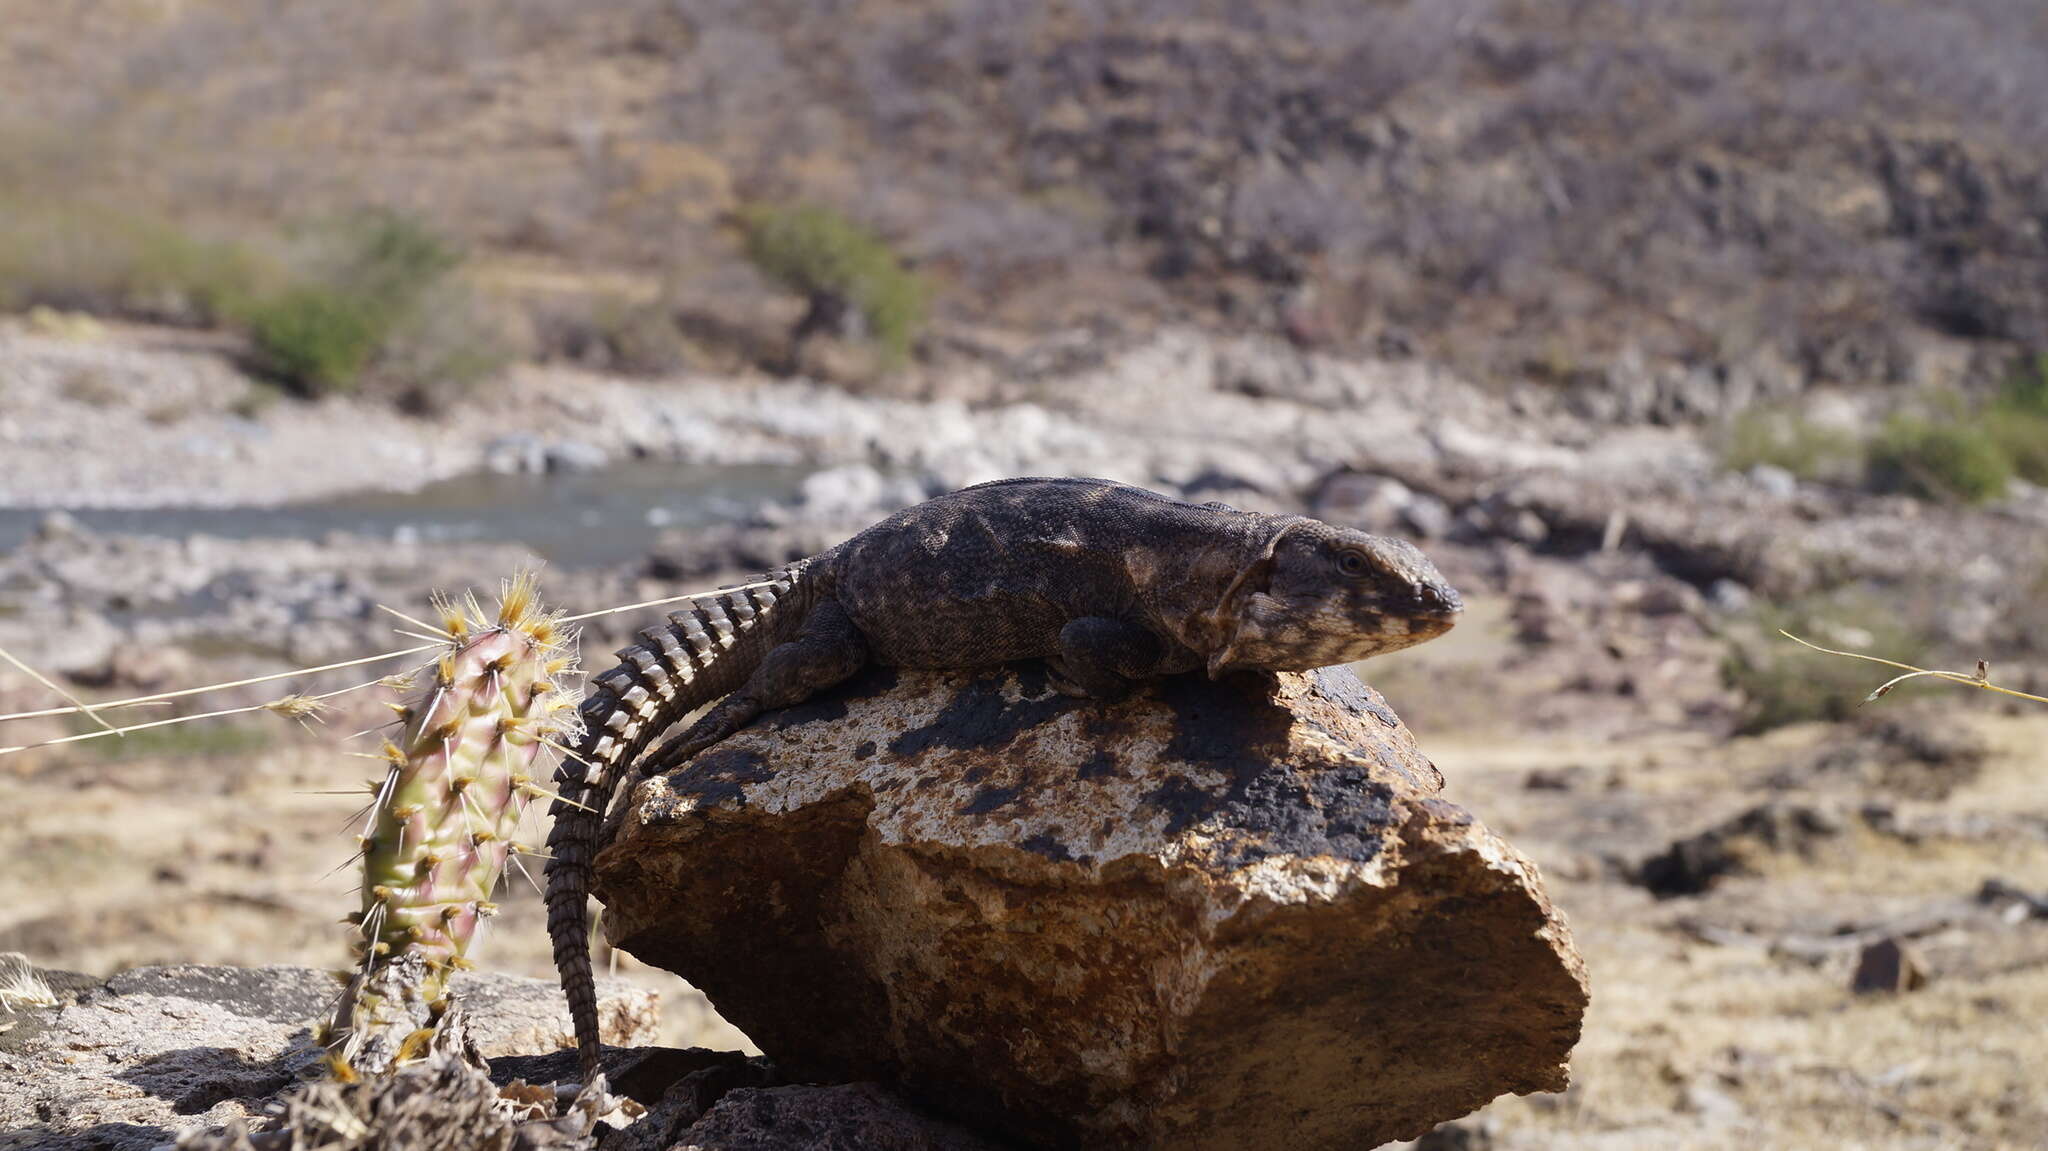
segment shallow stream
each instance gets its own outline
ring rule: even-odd
[[[320,539],[334,532],[372,538],[459,542],[516,542],[526,545],[555,565],[567,568],[617,565],[646,555],[652,537],[663,528],[694,526],[742,517],[770,500],[788,500],[797,490],[808,469],[789,466],[714,466],[632,461],[592,471],[530,475],[470,474],[407,493],[366,493],[295,505],[248,507],[81,508],[65,510],[88,530],[179,538],[198,534],[233,539],[270,538]],[[49,509],[0,508],[0,553],[15,548],[30,537]]]

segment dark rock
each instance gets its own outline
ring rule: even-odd
[[[1996,878],[1991,878],[1984,881],[1977,895],[1977,901],[1981,904],[1993,906],[2019,909],[2021,915],[2048,920],[2048,894],[2038,894],[2024,890],[2006,881]]]
[[[1897,710],[1865,716],[1847,739],[1832,742],[1803,764],[1793,764],[1774,776],[1773,783],[1794,787],[1814,776],[1843,776],[1889,794],[1924,799],[1941,799],[1978,776],[1990,753],[1990,744],[1980,733],[1938,712],[1922,713]]]
[[[1883,992],[1895,993],[1916,990],[1925,985],[1926,977],[1924,966],[1902,941],[1890,937],[1868,943],[1860,952],[1851,983],[1852,991],[1861,994]]]
[[[997,1151],[1000,1147],[952,1123],[920,1114],[872,1083],[831,1086],[792,1086],[772,1088],[742,1088],[729,1093],[678,1137],[677,1151],[917,1151]]]
[[[1844,829],[1839,817],[1805,805],[1773,803],[1756,807],[1722,824],[1673,842],[1666,850],[1643,861],[1637,870],[1636,882],[1660,898],[1702,894],[1726,876],[1752,873],[1754,854],[1782,852],[1810,854],[1817,842],[1837,835]]]
[[[1461,1121],[1443,1124],[1414,1142],[1408,1151],[1490,1151],[1496,1144],[1490,1126]]]
[[[563,440],[548,444],[544,452],[544,467],[548,472],[572,472],[593,471],[604,467],[609,461],[608,453],[602,448],[588,442],[573,440]]]
[[[1348,673],[1165,680],[1112,707],[1060,696],[1029,666],[1009,673],[890,673],[886,686],[864,676],[821,701],[836,718],[789,724],[769,716],[696,763],[639,785],[617,840],[598,857],[598,883],[614,944],[687,977],[791,1075],[840,1082],[879,1079],[914,1100],[1034,1145],[1358,1147],[1416,1135],[1501,1093],[1561,1089],[1586,1000],[1581,965],[1530,864],[1460,809],[1438,798],[1442,780],[1383,701]]]
[[[763,1059],[736,1052],[700,1048],[632,1047],[605,1047],[602,1053],[601,1067],[615,1093],[652,1106],[679,1083],[695,1075],[709,1073],[772,1072],[772,1067]],[[540,1054],[501,1056],[490,1060],[490,1078],[501,1086],[518,1079],[531,1083],[575,1082],[580,1079],[580,1066],[574,1049],[564,1049]]]
[[[645,1117],[606,1141],[606,1151],[668,1151],[683,1139],[688,1129],[730,1092],[738,1089],[781,1086],[785,1082],[770,1061],[733,1052],[649,1048],[631,1052],[606,1051],[605,1071],[617,1091],[649,1108]],[[580,1074],[573,1058],[564,1053],[549,1057],[551,1074],[526,1076],[532,1082],[573,1080]],[[501,1074],[498,1060],[493,1065],[494,1078]]]
[[[1579,786],[1585,774],[1584,769],[1576,767],[1533,768],[1524,776],[1524,789],[1532,791],[1570,791]]]

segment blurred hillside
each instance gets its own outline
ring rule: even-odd
[[[268,0],[14,2],[0,44],[0,184],[18,212],[24,201],[262,247],[365,204],[394,209],[464,241],[530,354],[577,356],[597,335],[666,366],[763,361],[798,309],[747,263],[732,214],[749,204],[816,203],[878,232],[928,280],[934,317],[921,357],[994,356],[1075,325],[1112,335],[1175,320],[1283,333],[1306,346],[1445,359],[1473,378],[1553,380],[1597,419],[1685,421],[1818,384],[1987,386],[2021,347],[2048,348],[2048,9],[2030,0],[1619,0],[1311,0],[1282,6],[1163,0],[897,2],[633,0],[593,7],[562,0],[402,0],[345,8]],[[76,286],[17,274],[17,301],[178,315],[190,301],[108,295],[81,255]]]

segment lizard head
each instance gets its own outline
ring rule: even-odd
[[[1210,655],[1209,669],[1212,676],[1234,665],[1277,670],[1301,670],[1356,661],[1423,642],[1451,629],[1463,607],[1460,597],[1421,551],[1406,542],[1308,520],[1298,520],[1283,528],[1270,545],[1268,555],[1218,611],[1230,625],[1228,641]]]

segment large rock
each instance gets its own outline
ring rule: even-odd
[[[1587,997],[1583,967],[1530,862],[1439,794],[1443,781],[1384,702],[1347,672],[1164,681],[1113,707],[1064,698],[1028,668],[987,674],[869,672],[836,692],[767,718],[679,770],[641,783],[596,873],[613,943],[690,979],[794,1079],[878,1080],[990,1131],[1042,1146],[1359,1148],[1417,1135],[1502,1093],[1562,1090]]]

